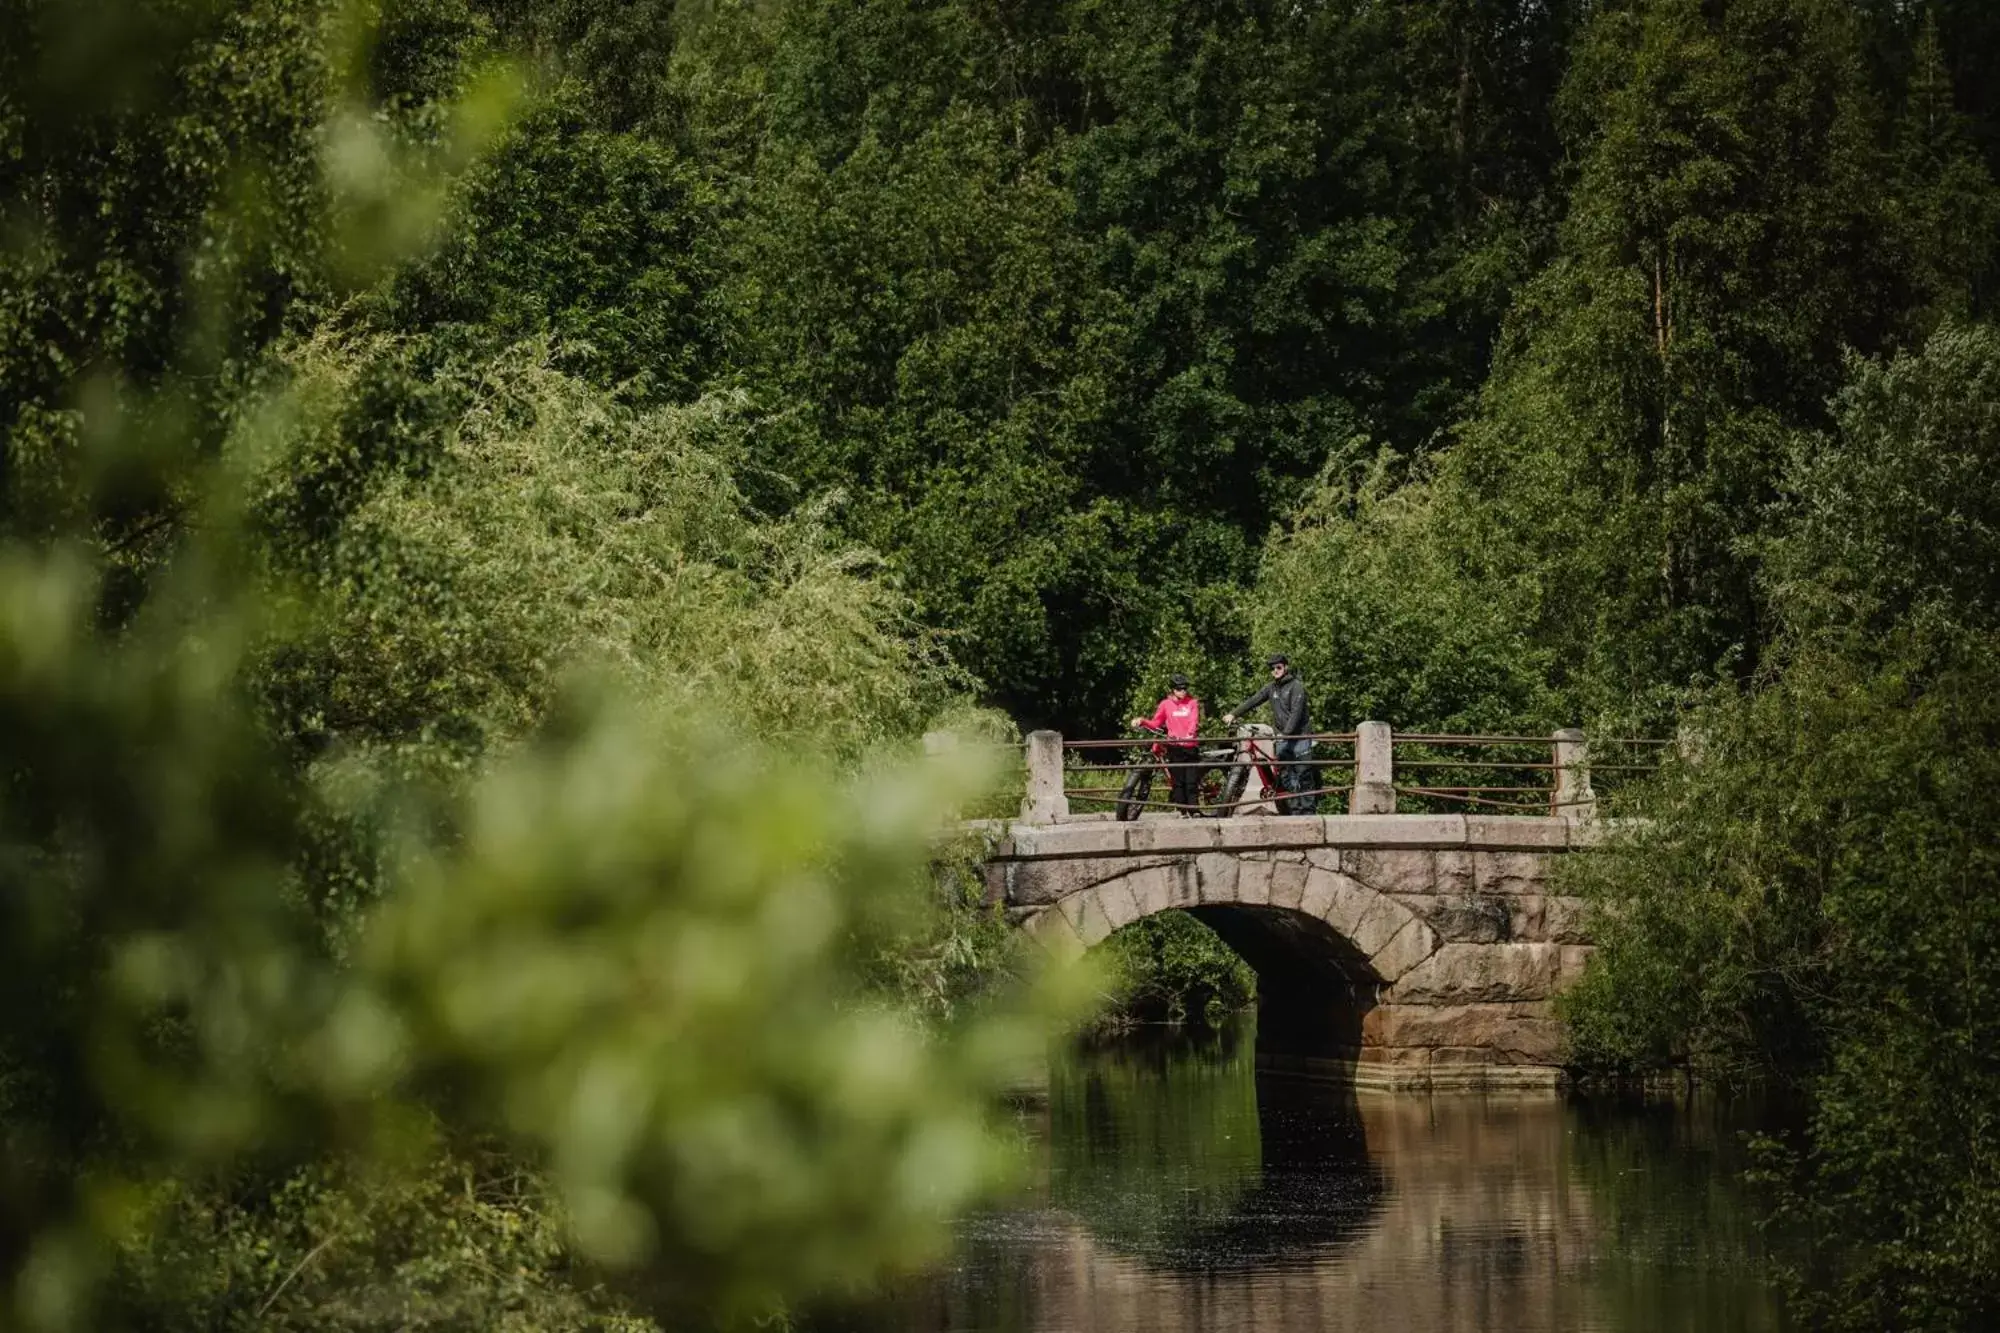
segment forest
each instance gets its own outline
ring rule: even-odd
[[[1034,726],[1107,736],[1180,670],[1213,702],[1246,694],[1263,652],[1288,652],[1324,726],[1681,735],[1680,758],[1638,797],[1650,818],[1577,873],[1601,908],[1601,950],[1565,1008],[1578,1075],[1779,1082],[1811,1108],[1798,1134],[1760,1145],[1765,1206],[1801,1242],[1788,1304],[1811,1328],[1978,1328],[2000,1312],[2000,184],[2000,7],[1969,0],[0,0],[0,1326],[28,1329],[623,1329],[739,1326],[924,1261],[1014,1162],[990,1109],[1015,1062],[1090,1009],[1089,983],[1031,969],[932,845],[940,821],[993,805],[992,754]],[[979,742],[926,758],[919,737],[944,728]]]

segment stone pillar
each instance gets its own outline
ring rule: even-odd
[[[1588,754],[1585,735],[1581,730],[1570,728],[1553,732],[1555,765],[1554,814],[1580,822],[1592,820],[1595,816],[1595,798],[1590,779]]]
[[[1064,753],[1061,733],[1049,729],[1030,733],[1026,742],[1027,781],[1020,818],[1029,823],[1058,823],[1068,818],[1069,810],[1063,782]]]
[[[1355,748],[1355,779],[1349,807],[1352,814],[1388,814],[1395,812],[1395,796],[1393,780],[1392,732],[1388,724],[1369,721],[1358,724]]]

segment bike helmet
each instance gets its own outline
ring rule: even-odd
[[[1270,655],[1267,661],[1267,667],[1275,667],[1283,665],[1288,665],[1288,659],[1285,654],[1279,653]]]
[[[1177,690],[1189,688],[1189,679],[1185,674],[1177,673],[1170,678],[1170,687]]]

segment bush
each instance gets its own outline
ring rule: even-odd
[[[1256,973],[1209,928],[1185,912],[1171,911],[1140,919],[1117,930],[1100,947],[1108,988],[1105,1009],[1098,1024],[1114,1028],[1137,1022],[1203,1022],[1213,1025],[1255,1002]]]
[[[1770,556],[1773,600],[1784,616],[1782,648],[1753,692],[1717,696],[1695,719],[1697,763],[1675,767],[1653,793],[1650,817],[1609,854],[1575,867],[1599,905],[1597,958],[1565,1006],[1579,1063],[1620,1072],[1683,1062],[1702,1070],[1774,1074],[1810,1089],[1814,1112],[1781,1177],[1784,1211],[1810,1242],[1811,1257],[1795,1275],[1795,1307],[1816,1323],[1848,1328],[1985,1326],[2000,1311],[2000,1188],[1985,1166],[1997,1144],[1990,1108],[2000,1096],[2000,1000],[1993,963],[2000,949],[2000,612],[1990,577],[1992,491],[2000,421],[2000,334],[1946,328],[1921,355],[1857,367],[1840,403],[1841,431],[1794,458],[1787,520]]]

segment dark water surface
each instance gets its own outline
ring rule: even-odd
[[[1011,1205],[962,1222],[957,1253],[944,1269],[861,1308],[821,1311],[805,1322],[816,1333],[1095,1331],[1293,1333],[1315,1330],[1713,1331],[1782,1329],[1744,1189],[1742,1131],[1758,1124],[1754,1107],[1707,1097],[1678,1103],[1587,1100],[1544,1094],[1373,1095],[1334,1082],[1258,1072],[1249,1035],[1239,1030],[1206,1042],[1157,1040],[1053,1058],[1046,1100],[1021,1111],[1035,1161],[1032,1189]]]

